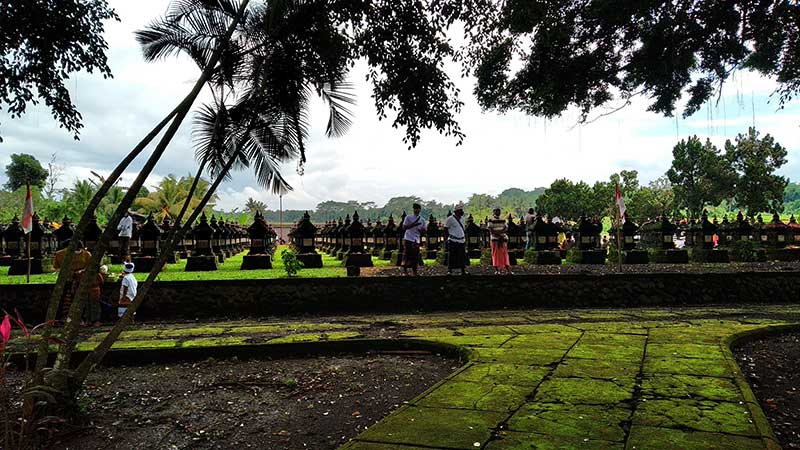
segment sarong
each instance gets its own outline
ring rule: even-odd
[[[403,258],[401,264],[402,267],[411,268],[415,267],[419,264],[420,248],[419,243],[411,241],[405,240],[403,242],[404,247],[404,251]]]
[[[491,245],[492,263],[495,268],[501,269],[505,268],[510,265],[510,261],[507,249],[507,244],[496,240],[492,240]]]
[[[451,241],[448,241],[448,269],[463,269],[465,266],[465,243],[459,243]]]

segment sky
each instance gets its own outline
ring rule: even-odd
[[[769,133],[789,151],[788,162],[779,172],[796,182],[800,173],[800,99],[779,110],[774,81],[748,72],[739,72],[724,86],[721,98],[708,104],[689,119],[663,117],[646,111],[649,100],[639,97],[621,111],[578,126],[578,113],[569,110],[559,119],[547,120],[515,112],[504,114],[483,111],[471,95],[474,79],[459,77],[456,66],[451,73],[459,88],[464,106],[457,118],[467,137],[459,147],[454,139],[426,131],[417,147],[409,150],[402,141],[403,131],[391,128],[391,118],[379,121],[365,78],[366,65],[358,62],[350,74],[357,87],[358,99],[351,130],[341,138],[331,139],[324,136],[327,118],[322,101],[314,102],[311,113],[311,135],[307,147],[307,163],[302,177],[293,163],[282,168],[294,190],[283,197],[283,209],[312,209],[323,200],[374,202],[381,205],[392,197],[410,195],[451,203],[466,199],[473,193],[497,194],[510,186],[529,190],[565,178],[593,183],[621,170],[637,170],[643,184],[661,176],[670,166],[672,148],[678,140],[693,135],[711,139],[718,147],[753,125],[763,134]],[[75,74],[69,82],[70,93],[84,120],[79,142],[57,124],[44,105],[31,106],[23,119],[11,119],[0,111],[0,168],[9,163],[11,153],[30,153],[45,165],[55,153],[57,163],[66,167],[62,186],[90,177],[90,170],[105,175],[188,93],[200,73],[195,64],[182,57],[145,64],[132,33],[166,11],[167,0],[110,0],[122,21],[107,24],[105,36],[109,44],[108,57],[114,79],[83,73]],[[184,175],[196,172],[191,136],[191,120],[186,120],[146,185],[153,186],[167,174]],[[221,185],[218,209],[242,208],[249,197],[266,202],[271,209],[278,209],[278,198],[259,186],[250,172],[236,172],[232,180]],[[143,155],[127,170],[121,184],[132,181],[145,159]],[[599,109],[589,115],[593,119],[607,111]],[[0,183],[5,183],[5,172],[0,170]],[[206,91],[199,101],[210,98]]]

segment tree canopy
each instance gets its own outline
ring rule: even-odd
[[[725,144],[725,156],[736,176],[735,186],[733,190],[733,198],[738,206],[751,213],[762,212],[781,212],[783,208],[784,196],[789,181],[785,178],[774,173],[786,163],[787,150],[775,141],[773,137],[768,134],[761,138],[755,128],[750,127],[747,134],[739,134],[736,138],[735,144],[728,140]]]
[[[72,73],[83,70],[90,73],[97,71],[105,77],[112,76],[105,53],[108,46],[103,36],[106,20],[119,20],[114,10],[109,7],[106,0],[74,0],[50,1],[6,0],[1,3],[0,24],[0,79],[0,111],[4,110],[13,118],[22,116],[29,104],[42,101],[49,107],[54,118],[77,138],[82,125],[81,116],[71,98],[66,83]]]
[[[557,116],[572,106],[579,108],[584,120],[591,110],[615,100],[629,101],[632,96],[640,94],[650,98],[649,110],[671,117],[679,99],[686,93],[690,96],[682,115],[691,115],[720,90],[722,85],[737,68],[753,69],[777,79],[782,103],[787,102],[800,88],[800,3],[792,0],[761,1],[741,0],[632,1],[516,0],[497,2],[490,0],[462,0],[468,41],[464,62],[465,70],[474,73],[478,81],[474,93],[482,107],[503,111],[517,109],[533,115],[549,117]]]
[[[5,185],[6,190],[14,191],[28,183],[39,188],[43,188],[48,177],[48,171],[43,168],[40,163],[34,156],[27,154],[11,154],[11,163],[6,166],[5,172],[8,179]]]

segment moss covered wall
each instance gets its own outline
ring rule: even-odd
[[[400,277],[250,280],[161,282],[155,284],[148,299],[139,312],[140,319],[188,319],[216,317],[269,316],[332,313],[387,312],[513,308],[681,305],[755,303],[791,303],[800,300],[800,274],[793,272],[732,273],[571,275],[529,275],[496,277],[484,276],[460,277]],[[10,311],[16,306],[31,323],[44,317],[44,304],[52,287],[48,285],[0,285],[0,307]],[[117,286],[109,283],[103,291],[106,298],[116,299]]]

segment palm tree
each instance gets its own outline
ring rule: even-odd
[[[305,160],[305,141],[308,135],[307,111],[311,95],[316,92],[328,103],[330,112],[327,127],[327,134],[334,137],[343,134],[351,124],[351,114],[347,106],[355,101],[349,84],[342,82],[346,74],[347,64],[336,62],[331,65],[331,56],[322,40],[308,60],[296,61],[287,57],[286,48],[276,52],[267,50],[278,46],[290,31],[285,23],[309,12],[301,7],[288,8],[284,5],[283,13],[287,16],[278,18],[272,9],[261,9],[251,17],[248,26],[259,30],[256,34],[267,41],[258,47],[250,43],[247,60],[248,75],[230,86],[226,96],[216,95],[212,104],[204,105],[197,114],[193,131],[196,155],[201,167],[207,166],[209,174],[214,181],[187,221],[192,223],[211,199],[221,182],[230,177],[230,171],[251,168],[260,184],[278,193],[286,192],[291,188],[279,172],[280,164],[294,159]],[[172,248],[182,237],[184,227],[173,227],[164,245],[163,253],[146,280],[139,288],[136,297],[125,315],[90,355],[82,361],[75,373],[79,384],[83,381],[93,366],[99,362],[128,323],[146,295]],[[282,77],[301,76],[299,80],[277,80],[281,72],[278,66],[288,70]],[[189,202],[185,203],[175,222],[181,222]],[[300,28],[290,32],[303,33],[304,29]],[[225,97],[233,99],[231,103],[224,102]],[[342,54],[341,61],[346,61],[346,56]],[[235,89],[243,84],[244,89]]]

